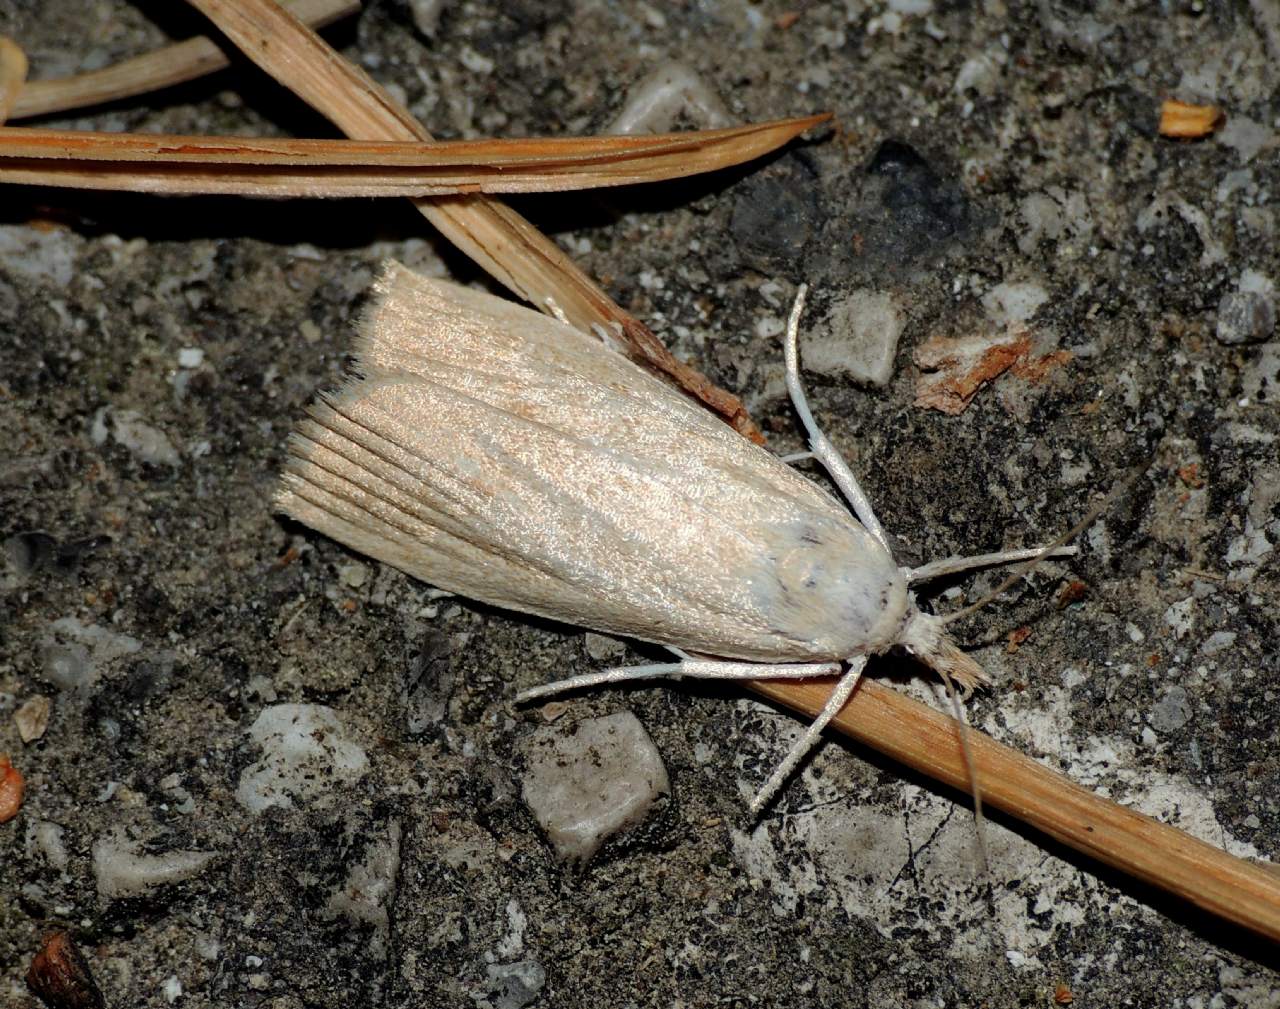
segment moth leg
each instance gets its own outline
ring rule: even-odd
[[[800,285],[788,322],[784,344],[785,372],[787,389],[794,406],[809,437],[812,455],[820,461],[847,500],[864,528],[892,555],[888,540],[868,498],[847,463],[818,426],[808,406],[799,372],[798,343],[798,329],[808,285]]]
[[[791,465],[814,458],[816,457],[812,451],[804,451],[777,457],[779,461],[785,464]]]
[[[974,569],[1023,562],[1037,559],[1075,556],[1078,548],[1062,546],[1050,549],[1042,547],[1014,550],[964,557],[952,557],[929,563],[913,569],[906,569],[908,583],[913,585],[946,576]]]
[[[754,662],[685,659],[679,662],[640,665],[610,668],[531,688],[517,695],[516,703],[523,703],[546,696],[588,687],[655,678],[754,679],[800,679],[837,675],[843,667],[840,663],[763,664]]]
[[[858,656],[849,660],[847,670],[835,686],[824,707],[752,800],[750,810],[753,818],[758,816],[763,808],[769,803],[795,769],[818,743],[822,733],[833,717],[844,707],[857,685],[867,661],[866,656]]]

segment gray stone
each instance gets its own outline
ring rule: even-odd
[[[894,361],[905,318],[890,294],[869,289],[859,289],[833,304],[825,326],[821,330],[803,338],[801,351],[803,366],[808,371],[831,377],[844,378],[866,385],[886,387],[892,376]]]
[[[1170,733],[1182,728],[1190,720],[1192,713],[1187,691],[1183,686],[1174,684],[1167,689],[1153,708],[1150,717],[1151,726],[1159,733]]]
[[[1274,333],[1276,318],[1274,301],[1258,291],[1241,290],[1225,294],[1218,305],[1218,318],[1215,333],[1221,343],[1229,345],[1251,344],[1266,341]]]
[[[292,807],[295,800],[306,802],[320,797],[337,784],[354,782],[364,774],[369,764],[364,749],[349,739],[338,713],[324,705],[282,704],[263,709],[250,730],[250,738],[264,749],[262,758],[241,772],[236,798],[250,812],[257,814],[272,806]]]
[[[625,711],[560,727],[538,729],[525,747],[527,764],[522,791],[523,799],[561,860],[584,864],[608,838],[643,821],[659,797],[671,791],[666,769],[649,735],[633,713]]]

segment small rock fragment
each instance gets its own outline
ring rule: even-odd
[[[1159,701],[1153,707],[1150,718],[1152,728],[1161,733],[1174,732],[1186,725],[1191,718],[1192,713],[1186,689],[1180,685],[1173,685],[1166,690]]]
[[[1019,250],[1026,255],[1033,253],[1042,242],[1055,242],[1060,255],[1083,251],[1089,244],[1095,228],[1095,222],[1088,197],[1080,190],[1069,190],[1057,185],[1050,185],[1043,190],[1030,193],[1021,202],[1019,210],[1023,225],[1017,240]]]
[[[1176,639],[1180,640],[1186,637],[1194,627],[1196,614],[1194,597],[1187,597],[1172,604],[1164,612],[1164,622],[1172,631]]]
[[[176,467],[181,464],[181,456],[165,432],[144,420],[141,414],[132,410],[114,410],[103,407],[96,414],[90,433],[91,439],[96,445],[104,444],[109,434],[118,443],[127,449],[142,462],[152,465]]]
[[[14,714],[13,719],[21,739],[24,744],[40,739],[44,734],[49,723],[52,706],[51,700],[48,696],[38,695],[25,702]]]
[[[58,932],[45,937],[43,948],[37,953],[30,966],[25,979],[29,990],[50,1009],[105,1009],[105,1000],[95,982],[86,959],[66,932]]]
[[[367,771],[368,759],[364,750],[349,739],[336,711],[325,706],[302,704],[281,704],[264,709],[250,729],[250,737],[264,749],[263,757],[242,772],[236,794],[237,800],[255,815],[274,805],[292,807],[295,799],[305,801],[318,797],[339,783],[356,781]]]
[[[1240,345],[1264,342],[1270,338],[1275,329],[1276,317],[1274,301],[1258,291],[1242,290],[1225,294],[1219,303],[1216,336],[1219,342],[1228,345]]]
[[[735,198],[729,224],[729,234],[743,262],[766,275],[782,274],[799,276],[803,268],[805,248],[822,227],[823,215],[810,169],[793,156],[787,156],[763,171],[752,175],[734,189]]]
[[[204,358],[204,353],[203,349],[196,347],[185,347],[179,349],[177,359],[179,367],[185,369],[194,369],[198,368],[203,364]]]
[[[1216,136],[1217,142],[1234,150],[1242,164],[1248,164],[1260,153],[1274,143],[1275,131],[1268,125],[1239,114],[1233,114]]]
[[[1136,221],[1138,233],[1142,235],[1167,236],[1174,214],[1194,231],[1201,247],[1198,265],[1203,270],[1216,266],[1227,259],[1226,247],[1215,235],[1213,225],[1205,211],[1189,202],[1175,192],[1166,190],[1156,194],[1148,206],[1139,212]],[[1184,257],[1189,267],[1189,257]]]
[[[67,227],[60,226],[45,230],[23,223],[0,225],[0,253],[4,258],[6,270],[23,277],[58,288],[68,288],[76,274],[78,257],[88,240]]]
[[[94,678],[93,667],[90,662],[88,649],[78,643],[47,645],[42,654],[42,664],[43,674],[48,681],[62,690],[74,690],[91,683]]]
[[[1213,656],[1234,647],[1237,637],[1236,631],[1218,631],[1210,635],[1202,644],[1200,648],[1200,653],[1206,656]]]
[[[721,97],[691,67],[677,61],[667,61],[659,65],[629,89],[626,103],[613,122],[608,133],[630,135],[665,132],[673,129],[680,115],[684,114],[706,129],[728,126],[735,121]]]
[[[1050,295],[1041,284],[1033,281],[1011,281],[996,285],[983,296],[982,303],[987,314],[997,325],[1006,326],[1012,323],[1027,323],[1048,299]]]
[[[370,945],[372,954],[380,957],[385,955],[389,932],[389,907],[393,906],[399,869],[402,828],[399,819],[391,819],[386,837],[372,839],[365,851],[362,861],[352,866],[342,886],[330,894],[327,909],[332,916],[344,915],[357,924],[365,923],[373,926],[373,934]]]
[[[368,566],[357,561],[352,561],[340,567],[338,573],[340,581],[349,588],[358,589],[366,583],[370,574],[370,570]]]
[[[806,370],[867,385],[884,387],[892,377],[894,360],[905,320],[890,294],[861,288],[834,305],[822,334],[805,338],[803,351]]]
[[[952,90],[957,94],[963,95],[970,91],[983,96],[991,96],[999,88],[1004,65],[1007,61],[1006,53],[996,47],[988,51],[976,54],[966,59],[957,73],[952,85]]]
[[[92,859],[97,889],[100,895],[107,898],[127,897],[140,895],[158,887],[184,880],[198,874],[217,854],[213,852],[179,850],[157,855],[140,854],[134,844],[117,835],[99,837],[92,845]]]
[[[535,1001],[546,982],[545,969],[534,960],[522,960],[508,964],[490,964],[486,969],[491,991],[487,1000],[494,1009],[522,1009]]]
[[[559,728],[537,729],[526,748],[527,768],[522,789],[522,797],[552,845],[559,859],[584,865],[606,839],[643,821],[659,796],[670,792],[669,778],[653,742],[637,718],[629,710]]]
[[[409,0],[409,7],[415,26],[420,33],[429,38],[433,38],[437,29],[444,5],[444,0]]]
[[[953,179],[942,177],[919,152],[903,141],[888,138],[878,147],[866,169],[867,178],[861,205],[855,216],[862,239],[861,252],[867,263],[881,263],[900,272],[919,260],[933,260],[946,253],[948,247],[968,232],[974,222],[974,214],[963,188]]]
[[[43,655],[43,672],[46,678],[61,690],[71,690],[92,686],[110,663],[125,656],[136,654],[143,647],[138,640],[97,625],[83,623],[74,617],[66,617],[53,621],[45,637],[45,649]]]
[[[39,851],[50,866],[59,871],[64,871],[69,863],[69,853],[66,846],[64,827],[51,821],[37,820],[28,827],[28,844]]]
[[[23,776],[12,764],[7,754],[0,754],[0,823],[4,823],[14,818],[21,808],[25,789],[25,782]]]

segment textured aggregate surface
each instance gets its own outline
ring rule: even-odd
[[[727,686],[649,686],[574,696],[546,714],[512,705],[519,689],[617,661],[652,661],[657,653],[449,598],[269,513],[287,434],[316,388],[336,386],[362,295],[385,256],[469,282],[478,275],[400,202],[273,203],[99,195],[30,188],[6,191],[0,216],[0,744],[27,779],[22,812],[0,828],[0,1004],[34,1007],[21,979],[46,930],[71,930],[111,1007],[584,1006],[1049,1006],[1069,988],[1075,1006],[1280,1007],[1277,950],[1000,821],[990,827],[991,893],[976,872],[968,807],[870,753],[827,744],[757,826],[745,806],[800,725]],[[681,60],[739,120],[835,110],[840,130],[758,166],[651,189],[523,199],[518,204],[675,349],[746,400],[780,453],[801,448],[782,388],[779,333],[796,282],[815,285],[806,329],[823,345],[810,401],[865,483],[904,563],[1033,543],[1060,532],[1116,481],[1138,474],[1070,563],[1048,567],[961,633],[998,684],[969,708],[974,722],[1087,784],[1244,856],[1280,860],[1280,346],[1275,321],[1280,25],[1270,1],[1149,4],[911,0],[803,4],[386,1],[327,34],[444,138],[604,130],[648,71]],[[558,865],[521,798],[524,751],[536,728],[631,710],[663,756],[673,794],[638,830],[610,841],[584,870]],[[192,32],[199,20],[157,3],[0,0],[0,30],[22,43],[39,78],[98,67]],[[250,68],[46,124],[117,130],[323,136],[329,127]],[[324,708],[313,771],[325,782],[327,753],[368,770],[252,816],[235,798],[242,774],[264,757],[250,730],[265,708],[297,704]],[[1009,321],[1026,326],[1033,362],[983,386],[958,416],[918,406],[916,351],[930,338],[1003,338]],[[886,384],[863,388],[837,337],[848,326],[857,360],[881,361],[848,316],[871,304],[897,342]],[[1155,132],[1163,97],[1221,104],[1228,122],[1214,138],[1176,142]],[[95,875],[95,851],[125,851],[135,872],[172,872],[134,896],[111,896]],[[13,714],[38,695],[52,700],[44,735],[24,744]],[[922,671],[888,659],[870,670],[916,692],[930,689]],[[945,609],[995,583],[984,575],[932,598]]]

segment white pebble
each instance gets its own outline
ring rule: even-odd
[[[805,369],[816,373],[880,387],[887,385],[892,376],[895,356],[905,320],[890,294],[862,288],[834,305],[822,334],[806,338],[803,353]]]
[[[1023,282],[1007,282],[995,286],[983,296],[982,303],[989,317],[1002,326],[1012,322],[1027,322],[1048,299],[1048,292],[1039,283],[1025,281]]]
[[[199,873],[216,855],[212,852],[190,851],[179,850],[157,855],[141,854],[134,845],[116,834],[98,838],[92,845],[92,861],[98,893],[107,898],[138,896],[157,887],[187,879]]]
[[[137,411],[104,408],[98,409],[91,427],[90,436],[94,444],[103,445],[109,435],[143,462],[155,465],[179,466],[181,461],[180,454],[163,431],[145,421]]]
[[[292,807],[295,799],[304,802],[319,797],[337,785],[358,780],[367,771],[368,759],[364,750],[349,739],[337,713],[324,705],[282,704],[264,709],[249,730],[251,738],[264,749],[263,757],[242,772],[236,792],[236,799],[255,815],[272,806]]]
[[[62,826],[51,821],[37,820],[29,828],[29,843],[39,850],[48,864],[55,870],[63,871],[69,863],[69,855],[65,842],[65,832]]]
[[[536,731],[526,747],[527,767],[521,795],[561,860],[585,863],[608,838],[643,821],[659,796],[670,792],[669,778],[654,744],[637,718],[626,711],[560,728],[544,728]]]

